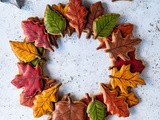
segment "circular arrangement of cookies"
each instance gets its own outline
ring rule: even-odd
[[[20,104],[32,108],[34,117],[38,118],[44,115],[48,115],[48,120],[104,120],[111,115],[116,115],[120,117],[129,117],[130,114],[129,109],[139,103],[139,99],[135,94],[132,89],[137,87],[137,85],[144,85],[145,83],[143,79],[139,78],[139,75],[145,67],[142,61],[138,59],[135,54],[136,50],[136,45],[140,43],[141,39],[134,37],[132,33],[133,31],[134,25],[130,23],[121,24],[117,24],[120,15],[115,13],[104,14],[104,8],[101,1],[91,4],[89,8],[82,4],[82,0],[69,0],[69,4],[63,5],[60,3],[57,5],[53,4],[52,6],[47,5],[44,14],[44,18],[31,17],[26,20],[22,21],[21,25],[25,36],[24,40],[22,42],[10,41],[11,48],[16,56],[19,60],[18,65],[19,72],[11,82],[15,87],[24,89],[20,95]],[[82,31],[86,33],[86,39],[90,39],[91,37],[100,42],[100,45],[95,49],[104,49],[105,52],[108,53],[112,64],[110,65],[109,70],[112,72],[109,76],[110,81],[105,83],[100,84],[101,93],[90,96],[89,91],[79,100],[74,101],[71,97],[71,93],[68,93],[64,96],[58,94],[59,89],[64,86],[57,80],[52,80],[48,75],[44,74],[44,64],[48,62],[45,54],[47,50],[54,52],[52,45],[58,48],[57,39],[66,35],[71,36],[75,31],[80,39]]]

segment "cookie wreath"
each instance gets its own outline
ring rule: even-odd
[[[26,20],[22,21],[22,27],[25,37],[24,42],[9,41],[13,51],[19,60],[18,65],[19,72],[11,82],[15,87],[24,89],[20,95],[20,104],[26,106],[31,107],[33,110],[34,117],[40,117],[45,114],[49,115],[48,120],[103,120],[109,115],[113,115],[115,114],[120,117],[128,117],[130,112],[129,113],[129,108],[134,106],[138,104],[139,100],[138,98],[132,90],[132,88],[136,88],[138,84],[139,85],[145,84],[143,79],[139,78],[139,74],[143,71],[144,67],[143,62],[135,57],[135,46],[142,41],[138,38],[134,38],[132,34],[133,30],[133,24],[123,24],[117,25],[117,22],[120,16],[119,14],[112,13],[108,14],[104,14],[104,9],[101,2],[97,2],[91,5],[89,9],[84,6],[81,0],[69,0],[69,3],[64,6],[60,3],[57,5],[47,5],[44,15],[44,18],[32,17]],[[55,51],[54,50],[51,45],[53,45],[58,49],[57,38],[64,37],[66,33],[70,37],[75,30],[79,39],[82,32],[86,32],[87,36],[86,37],[88,40],[92,35],[94,39],[100,40],[100,44],[96,49],[104,49],[108,53],[111,59],[112,63],[109,68],[112,72],[110,76],[110,83],[101,83],[100,85],[101,93],[91,96],[87,93],[81,100],[73,101],[70,94],[64,96],[58,95],[59,88],[62,84],[57,82],[56,80],[51,80],[48,75],[45,75],[43,70],[44,64],[47,61],[45,57],[45,50]],[[57,98],[59,96],[62,98]]]

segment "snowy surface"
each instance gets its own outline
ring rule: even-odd
[[[120,22],[125,23],[129,22],[135,24],[135,36],[140,37],[143,41],[139,46],[137,52],[138,58],[142,59],[146,65],[146,68],[143,72],[141,77],[145,79],[146,83],[146,86],[139,86],[135,91],[141,101],[138,105],[130,109],[131,110],[131,114],[129,118],[119,118],[115,116],[109,117],[110,120],[160,120],[160,53],[160,4],[159,0],[134,0],[134,2],[117,2],[113,3],[109,0],[102,0],[104,6],[107,12],[113,12],[121,14],[121,18]],[[99,92],[99,82],[109,82],[108,76],[110,72],[107,67],[111,64],[107,54],[102,51],[97,51],[95,50],[98,45],[98,41],[85,39],[85,35],[84,33],[79,41],[77,38],[75,33],[71,38],[67,36],[59,41],[59,49],[56,49],[54,53],[48,52],[49,60],[46,67],[46,73],[49,73],[50,76],[57,79],[63,83],[62,89],[63,93],[72,93],[75,98],[81,98],[84,93],[88,92],[91,94]],[[27,0],[25,6],[21,10],[14,6],[10,4],[0,3],[0,68],[0,120],[34,120],[32,113],[32,109],[25,107],[19,105],[19,94],[22,90],[17,90],[10,82],[18,72],[16,64],[18,60],[12,52],[9,44],[9,40],[15,40],[22,41],[24,37],[21,30],[20,25],[22,20],[26,19],[31,16],[37,16],[42,17],[45,9],[46,4],[57,4],[58,2],[67,3],[67,0]],[[97,0],[84,0],[85,4],[89,5],[90,4],[99,1]],[[36,120],[45,120],[47,116],[44,116]]]

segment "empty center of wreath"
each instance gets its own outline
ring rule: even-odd
[[[54,78],[62,82],[63,86],[60,90],[63,92],[68,93],[74,93],[75,97],[77,98],[81,98],[84,94],[85,93],[89,92],[89,94],[99,93],[100,92],[99,87],[99,83],[110,81],[106,79],[110,73],[108,69],[110,62],[107,54],[105,54],[100,50],[97,51],[96,48],[99,44],[98,40],[90,39],[91,40],[86,40],[86,36],[84,32],[79,40],[77,37],[77,34],[75,33],[71,36],[73,37],[68,37],[67,35],[63,38],[61,38],[58,43],[60,47],[53,52],[49,52],[49,59],[47,63],[47,71],[50,74],[51,78]]]

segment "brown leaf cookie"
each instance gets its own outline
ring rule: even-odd
[[[127,37],[123,38],[119,30],[118,32],[117,32],[112,34],[112,41],[110,41],[106,39],[105,42],[106,46],[106,50],[105,51],[109,53],[110,58],[115,61],[116,61],[117,57],[119,57],[125,61],[127,60],[131,60],[130,59],[128,55],[128,52],[135,50],[135,47],[133,47],[141,42],[141,39],[137,38],[131,38],[131,37],[129,34]]]
[[[75,101],[73,102],[71,98],[68,95],[68,101],[60,101],[55,104],[55,110],[53,114],[52,120],[85,120],[86,116],[86,105],[83,103],[79,101]]]

